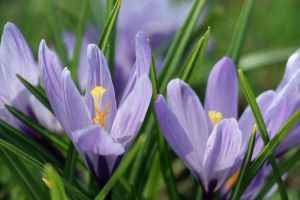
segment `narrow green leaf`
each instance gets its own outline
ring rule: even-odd
[[[265,145],[267,145],[268,144],[270,140],[268,134],[267,129],[257,103],[255,97],[251,88],[246,78],[241,70],[238,70],[239,77],[244,93],[249,104],[255,119],[257,125],[259,130],[260,135]],[[271,155],[270,159],[270,163],[271,163],[273,170],[275,178],[276,177],[280,193],[282,199],[288,199],[288,197],[285,189],[284,184],[278,171],[278,167],[275,159],[273,155]]]
[[[115,24],[116,24],[117,18],[121,5],[122,0],[116,0],[116,2],[109,18],[105,25],[103,33],[98,46],[104,53],[108,44],[113,32]]]
[[[206,0],[194,0],[193,4],[189,13],[183,24],[180,29],[176,34],[169,51],[168,52],[166,57],[165,62],[162,68],[161,76],[160,81],[159,80],[162,89],[164,90],[166,86],[169,81],[174,75],[174,74],[178,68],[183,57],[188,43],[190,38],[191,37],[199,19],[199,17],[204,6],[206,2]]]
[[[56,147],[64,152],[68,151],[67,150],[67,145],[59,138],[58,138],[56,134],[49,131],[46,128],[39,124],[39,123],[23,113],[19,110],[11,106],[7,105],[5,105],[6,109],[13,115],[22,122],[26,125],[31,129],[42,136],[45,140],[52,144]]]
[[[82,9],[80,15],[76,33],[76,40],[75,44],[73,61],[71,65],[70,71],[71,73],[72,78],[77,84],[77,73],[79,58],[80,57],[81,41],[84,33],[85,25],[85,24],[87,20],[89,12],[89,0],[84,0],[82,3]]]
[[[50,195],[52,200],[68,200],[68,198],[65,192],[64,185],[60,178],[60,177],[53,167],[51,165],[47,164],[46,164],[44,168],[44,176],[43,180],[50,190]]]
[[[58,18],[58,16],[56,12],[55,14],[55,10],[51,0],[48,0],[44,2],[47,3],[48,13],[48,18],[51,30],[54,37],[55,46],[56,46],[58,54],[60,55],[60,59],[61,58],[63,63],[68,66],[69,61],[67,56],[66,49],[63,43],[62,34],[62,27],[61,22]]]
[[[194,74],[199,74],[200,65],[201,65],[203,58],[205,54],[206,48],[210,33],[210,27],[208,27],[208,29],[204,35],[204,36],[201,37],[196,44],[193,49],[186,61],[186,62],[183,67],[179,76],[180,79],[185,80],[189,83],[193,82],[192,81],[192,79],[191,75]]]
[[[76,165],[78,154],[78,153],[75,147],[72,142],[71,140],[70,142],[66,159],[64,169],[64,177],[71,183],[73,182],[74,178],[75,171],[76,169]]]
[[[53,113],[53,111],[46,95],[44,90],[40,87],[39,88],[34,86],[20,75],[18,73],[16,76],[25,87],[40,101],[46,108]]]
[[[27,136],[26,135],[26,134],[18,130],[0,119],[0,128],[4,131],[0,131],[0,135],[5,138],[8,139],[13,145],[16,141],[16,144],[19,144],[18,147],[26,150],[28,152],[30,151],[33,155],[37,154],[41,156],[50,162],[54,163],[58,166],[62,166],[60,162],[52,153],[48,151],[41,145],[36,142],[32,139]]]
[[[261,168],[263,165],[269,158],[285,138],[294,126],[300,119],[300,110],[299,110],[294,114],[293,114],[291,118],[286,122],[272,139],[263,149],[258,156],[249,169],[248,174],[248,178],[246,183],[249,183],[251,180]]]
[[[172,168],[172,163],[170,157],[170,152],[166,145],[166,144],[162,135],[162,133],[159,128],[156,130],[154,130],[156,133],[157,140],[156,140],[158,144],[159,156],[162,173],[170,198],[175,200],[180,198],[176,187],[176,182],[174,174]],[[152,59],[150,67],[150,77],[152,84],[153,89],[153,93],[151,102],[152,112],[155,113],[155,111],[154,104],[159,91],[158,92],[157,84],[155,68],[155,63],[152,55]],[[156,122],[158,123],[157,119],[156,117]]]
[[[242,57],[240,61],[240,67],[243,71],[247,71],[256,69],[265,66],[269,65],[273,65],[277,63],[286,62],[286,61],[289,57],[297,48],[295,47],[290,47],[286,48],[282,48],[273,50],[265,50],[257,52],[250,53],[243,56]]]
[[[248,145],[248,146],[241,168],[236,185],[233,190],[231,194],[231,198],[229,199],[235,200],[239,200],[241,195],[240,190],[243,180],[247,174],[248,167],[250,164],[253,152],[255,141],[256,131],[257,131],[255,126],[251,134],[251,136]]]
[[[10,152],[14,154],[19,158],[20,158],[40,170],[42,170],[43,166],[43,164],[39,161],[27,154],[22,151],[13,145],[7,142],[2,139],[0,139],[0,146]]]
[[[93,199],[89,197],[81,191],[79,190],[67,181],[63,179],[62,180],[64,184],[65,188],[65,189],[68,195],[69,194],[70,196],[73,195],[77,198],[76,199],[84,200],[88,200]]]
[[[129,151],[118,167],[109,180],[103,188],[98,194],[95,199],[96,200],[104,200],[112,188],[119,178],[125,171],[131,163],[135,157],[140,148],[140,147],[144,142],[144,137],[140,136],[139,138],[133,146]]]
[[[254,10],[255,6],[255,0],[244,0],[244,4],[237,22],[233,36],[231,42],[228,52],[228,55],[232,58],[234,63],[239,66],[240,55],[241,56],[245,41],[246,35],[248,31],[250,24],[250,20],[253,15]]]
[[[7,166],[8,168],[16,178],[17,182],[18,182],[20,187],[26,192],[28,199],[39,200],[43,197],[46,197],[42,188],[41,189],[41,184],[36,183],[33,178],[31,173],[30,172],[18,158],[13,154],[1,148],[0,151],[0,156],[2,160]]]
[[[280,165],[279,172],[282,177],[285,173],[286,173],[299,161],[300,153],[300,149],[298,149],[294,154],[287,159],[284,163]],[[258,199],[263,199],[264,197],[271,189],[276,182],[275,178],[273,176],[268,180],[266,181],[263,187],[259,193],[256,197],[255,199],[260,200]]]
[[[144,189],[143,198],[146,199],[158,199],[158,196],[160,187],[161,175],[161,170],[159,169],[160,163],[159,155],[160,154],[156,153],[153,159],[153,164],[149,176],[148,180]]]

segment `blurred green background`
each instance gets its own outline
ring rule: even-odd
[[[246,42],[240,66],[245,69],[246,74],[256,95],[265,90],[276,88],[281,78],[285,68],[285,64],[288,57],[293,51],[300,47],[300,0],[261,0],[256,3],[255,10],[247,36]],[[49,20],[49,1],[53,3],[57,21],[58,19],[64,28],[75,32],[82,4],[82,0],[0,0],[0,32],[2,33],[4,24],[9,21],[15,23],[20,29],[27,40],[36,57],[38,46],[42,38],[47,40],[49,44],[54,41],[53,34]],[[206,56],[202,69],[201,77],[201,81],[195,86],[200,94],[204,94],[206,80],[210,69],[217,60],[226,55],[238,16],[244,1],[240,0],[210,0],[207,5],[207,15],[204,21],[205,30],[207,25],[211,27],[212,48]],[[10,177],[9,171],[0,164],[0,199],[7,199],[12,188],[14,191],[12,196],[21,195],[19,188],[9,181]],[[287,183],[291,197],[295,199],[300,199],[300,166],[298,165],[292,170],[287,179]],[[97,0],[92,0],[95,9],[98,5],[100,10],[92,9],[89,18],[91,22],[97,24],[100,30],[103,25],[99,17],[104,16],[103,9],[101,9]],[[246,106],[246,100],[240,91],[240,111]],[[17,199],[22,199],[22,196],[17,196]],[[262,59],[261,55],[268,55]],[[279,198],[276,194],[274,199]]]

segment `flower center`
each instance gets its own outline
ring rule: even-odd
[[[223,117],[222,113],[215,111],[210,111],[209,110],[208,115],[211,121],[214,126],[219,122],[221,121]]]
[[[239,171],[237,172],[232,176],[231,176],[227,182],[226,181],[225,187],[227,191],[230,191],[235,185],[238,179],[240,173]]]
[[[93,98],[94,107],[95,111],[95,116],[93,120],[93,124],[96,125],[100,125],[106,130],[107,128],[105,122],[105,117],[110,111],[110,105],[112,104],[108,104],[105,108],[104,111],[101,112],[102,104],[102,100],[103,96],[106,91],[106,89],[100,86],[95,86],[90,92]]]

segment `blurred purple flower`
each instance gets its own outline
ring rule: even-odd
[[[133,47],[135,34],[140,30],[144,33],[146,38],[149,38],[154,49],[155,50],[164,45],[175,32],[178,29],[185,17],[191,4],[191,1],[187,1],[180,3],[174,5],[174,1],[168,0],[160,1],[162,0],[127,0],[122,2],[122,4],[119,15],[117,27],[116,50],[115,57],[116,57],[114,86],[116,91],[117,101],[119,100],[126,84],[132,72],[136,53]],[[81,53],[78,68],[78,79],[80,88],[83,90],[86,86],[88,74],[87,66],[86,49],[89,43],[98,44],[99,40],[99,31],[97,31],[95,27],[88,25],[84,34],[81,45]],[[70,32],[64,32],[63,36],[70,60],[73,58],[73,53],[75,45],[75,34]],[[162,57],[159,57],[154,60],[156,60],[158,68],[162,62]]]
[[[35,86],[38,85],[39,73],[38,67],[35,61],[31,51],[23,35],[15,25],[11,23],[7,23],[4,27],[3,35],[1,39],[0,54],[0,86],[1,84],[0,93],[0,118],[15,127],[24,130],[25,127],[5,109],[4,105],[7,104],[15,107],[30,116],[35,118],[43,125],[50,130],[57,132],[61,131],[59,124],[51,112],[40,103],[23,85],[17,78],[15,74],[19,74]]]
[[[195,93],[187,84],[180,80],[174,80],[169,83],[167,89],[167,103],[162,96],[158,96],[155,105],[158,120],[163,133],[168,143],[176,153],[202,184],[207,195],[211,195],[216,191],[233,175],[238,171],[244,153],[243,142],[243,136],[236,120],[237,114],[237,99],[238,95],[237,80],[235,68],[230,59],[224,58],[216,64],[211,73],[208,82],[204,110],[200,101]]]
[[[103,186],[106,182],[135,138],[141,126],[149,105],[152,94],[152,88],[150,80],[148,76],[150,64],[150,50],[146,40],[142,34],[138,32],[136,39],[138,49],[136,57],[137,58],[134,70],[128,82],[120,104],[117,106],[113,84],[107,63],[102,53],[97,46],[92,44],[88,46],[87,58],[90,69],[84,97],[82,96],[74,84],[67,69],[62,70],[60,62],[55,54],[49,50],[44,41],[40,43],[39,59],[42,69],[42,80],[44,84],[47,95],[57,118],[69,136],[84,159],[91,171],[95,176],[100,186]]]

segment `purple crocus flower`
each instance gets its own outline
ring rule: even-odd
[[[12,105],[28,115],[36,119],[43,125],[50,130],[57,132],[61,131],[59,124],[51,112],[40,103],[22,84],[17,78],[15,74],[19,74],[35,86],[38,85],[39,71],[31,51],[23,35],[15,25],[11,23],[7,23],[4,27],[3,35],[1,39],[0,54],[0,86],[1,84],[0,92],[0,118],[15,127],[24,130],[25,127],[15,118],[8,112],[4,106],[5,104]]]
[[[186,165],[202,184],[204,189],[209,197],[221,187],[230,177],[236,173],[239,168],[244,151],[243,144],[243,136],[236,120],[237,114],[237,79],[235,69],[230,59],[225,57],[215,65],[212,71],[208,81],[207,89],[204,108],[203,108],[199,99],[192,89],[185,83],[178,79],[172,81],[168,84],[167,91],[167,102],[160,94],[155,103],[156,113],[158,118],[159,124],[166,139],[169,144],[179,157],[183,160]]]
[[[90,170],[94,175],[100,186],[104,185],[135,138],[140,128],[148,108],[151,99],[152,91],[151,83],[148,76],[150,64],[150,50],[146,40],[140,32],[136,37],[138,49],[136,57],[136,64],[119,105],[117,105],[115,95],[114,88],[107,63],[102,53],[96,45],[90,44],[88,47],[87,57],[89,62],[89,75],[87,85],[85,89],[86,93],[82,97],[72,80],[68,69],[62,70],[60,62],[54,52],[49,50],[44,41],[41,42],[39,52],[39,59],[42,70],[42,80],[48,97],[56,116],[82,156]]]

